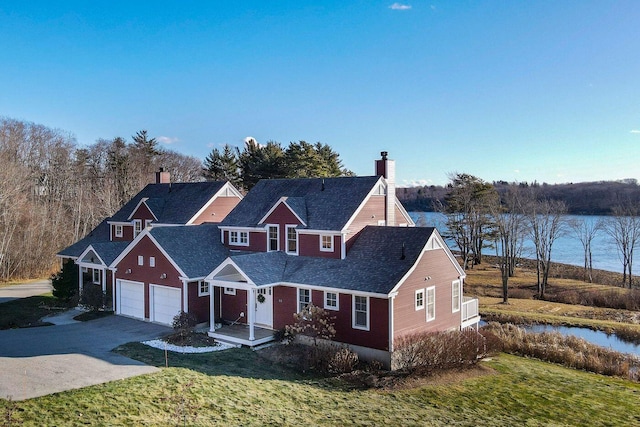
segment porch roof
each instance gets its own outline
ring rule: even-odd
[[[105,264],[105,266],[109,266],[128,245],[131,242],[125,241],[114,241],[112,242],[99,242],[91,244],[91,246],[99,257]]]
[[[100,242],[110,242],[110,231],[108,221],[112,218],[106,218],[90,232],[84,237],[75,243],[65,248],[56,254],[59,256],[77,258],[86,250],[88,246]]]

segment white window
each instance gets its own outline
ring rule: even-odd
[[[287,237],[286,252],[292,254],[297,254],[298,250],[297,239],[297,235],[296,231],[295,226],[288,226],[286,227],[287,233]]]
[[[363,296],[354,295],[353,300],[353,320],[352,318],[353,323],[352,326],[356,329],[369,330],[369,297]]]
[[[199,281],[198,284],[198,296],[205,296],[210,295],[209,287],[209,283],[205,281]]]
[[[229,295],[236,295],[236,289],[234,288],[225,287],[224,290],[224,294]]]
[[[141,233],[142,229],[142,221],[140,220],[134,220],[134,238],[136,237]]]
[[[308,289],[302,289],[298,288],[298,312],[300,312],[311,303],[311,291]]]
[[[150,258],[149,256],[149,266],[151,267],[155,267],[155,257],[151,256]]]
[[[98,269],[92,269],[92,279],[93,283],[98,284],[100,283],[100,270]]]
[[[247,231],[230,231],[229,235],[230,243],[231,244],[239,246],[248,246],[249,244],[249,236]]]
[[[121,225],[115,225],[115,237],[123,237],[123,226]]]
[[[461,289],[460,284],[461,282],[458,280],[452,282],[452,312],[456,312],[460,310],[460,299],[461,301],[460,293]]]
[[[424,289],[420,289],[415,291],[415,310],[420,310],[424,309]]]
[[[325,291],[324,294],[324,308],[330,310],[339,310],[339,300],[338,293],[334,292]]]
[[[136,258],[138,259],[138,264],[139,266],[143,266],[144,264],[144,256],[140,255]]]
[[[431,321],[435,319],[435,287],[430,287],[426,289],[426,321]]]
[[[327,252],[333,252],[333,236],[329,235],[323,235],[321,236],[320,237],[320,251]]]
[[[269,226],[268,227],[268,251],[278,251],[279,249],[279,237],[278,226],[271,225]]]
[[[150,227],[152,221],[151,219],[147,219],[146,221],[145,219],[145,228],[146,228]]]

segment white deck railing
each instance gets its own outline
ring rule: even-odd
[[[475,317],[479,317],[479,300],[476,298],[464,297],[462,307],[462,321],[464,322]]]

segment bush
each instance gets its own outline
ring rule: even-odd
[[[193,314],[182,311],[173,318],[172,326],[178,339],[183,340],[190,335],[194,328],[197,324],[197,317]]]
[[[286,326],[285,337],[293,339],[296,335],[301,334],[314,339],[314,345],[317,345],[317,338],[330,340],[335,336],[336,332],[334,325],[335,317],[330,315],[327,311],[322,308],[309,303],[301,312],[294,314],[295,324]]]
[[[336,374],[340,374],[352,372],[358,364],[359,360],[358,354],[346,347],[341,347],[333,352],[327,363],[327,369],[329,373]]]
[[[53,288],[53,296],[64,302],[68,302],[78,293],[78,266],[71,260],[64,262],[60,271],[54,274],[50,277]]]
[[[81,296],[80,301],[81,304],[92,311],[97,311],[105,307],[105,295],[100,285],[89,284],[84,286]]]
[[[473,330],[460,331],[410,334],[399,338],[396,342],[392,365],[394,369],[403,369],[420,373],[426,373],[470,366],[476,364],[480,358],[486,354],[486,339],[480,334]]]

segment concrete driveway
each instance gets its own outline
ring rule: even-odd
[[[124,343],[154,339],[171,332],[171,328],[119,316],[110,316],[86,322],[45,327],[5,330],[0,330],[0,398],[21,400],[158,371],[156,368],[111,352],[112,349]]]
[[[13,285],[4,287],[0,287],[0,303],[7,302],[15,299],[22,298],[44,294],[52,291],[53,289],[50,280],[43,280],[29,283]]]

